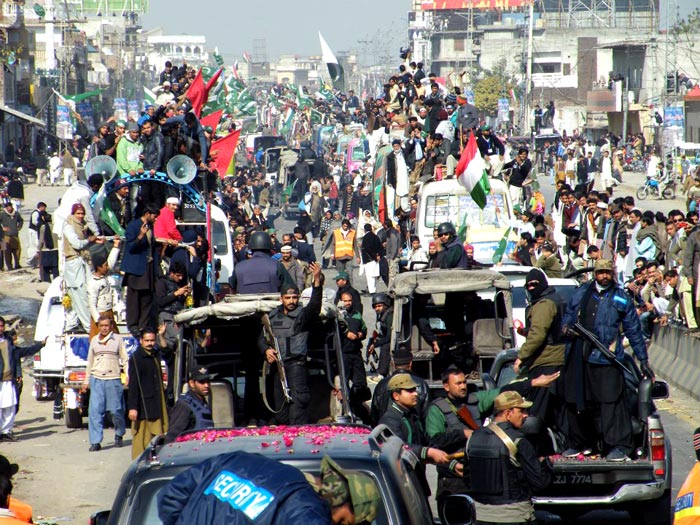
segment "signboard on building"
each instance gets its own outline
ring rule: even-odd
[[[530,2],[526,0],[423,0],[421,3],[421,10],[425,11],[432,10],[446,10],[467,9],[471,8],[479,10],[492,10],[499,9],[499,10],[529,6]]]
[[[127,104],[127,108],[128,118],[133,121],[138,121],[140,116],[139,107],[138,101],[133,100],[129,100]]]
[[[56,134],[58,138],[72,140],[74,133],[74,127],[71,118],[71,110],[69,106],[61,104],[56,104]]]
[[[664,127],[669,128],[684,128],[684,114],[682,106],[668,106],[663,109]]]
[[[126,121],[127,119],[127,103],[126,99],[122,98],[115,98],[113,102],[114,115],[117,120],[121,120]]]

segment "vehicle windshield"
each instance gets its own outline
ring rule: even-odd
[[[212,221],[212,232],[213,242],[215,249],[215,253],[219,256],[223,256],[228,254],[227,234],[229,235],[225,226],[224,223],[217,221]]]
[[[162,522],[158,516],[158,498],[160,493],[166,485],[170,482],[171,478],[160,478],[146,481],[139,486],[135,494],[128,512],[128,521],[129,525],[162,525]],[[379,512],[376,518],[372,523],[374,525],[388,525],[389,521],[385,510],[388,504],[385,492],[378,488],[378,493],[382,494],[383,502],[379,506]],[[425,501],[425,497],[418,497],[418,493],[414,487],[406,486],[406,490],[411,490],[415,495],[417,500]],[[376,485],[378,483],[374,472],[362,471],[371,477]],[[420,503],[416,505],[416,515],[420,515],[421,507]],[[319,472],[310,471],[315,477],[319,477]],[[417,483],[417,480],[413,479],[407,484]]]
[[[433,228],[444,222],[451,222],[458,227],[463,224],[464,214],[467,214],[466,225],[475,226],[502,226],[510,219],[506,204],[505,193],[495,193],[487,195],[487,204],[482,211],[470,195],[442,194],[431,195],[427,197],[424,224],[427,228]]]
[[[523,284],[522,286],[516,286],[512,288],[512,308],[527,308],[527,302],[526,291]],[[568,304],[569,301],[577,288],[576,286],[555,286],[555,288],[560,297]]]

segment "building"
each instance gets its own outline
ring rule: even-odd
[[[166,61],[171,61],[175,67],[185,63],[196,68],[209,63],[209,54],[206,43],[206,37],[202,35],[171,35],[165,34],[161,27],[145,32],[146,52],[149,66],[158,72],[163,70]]]

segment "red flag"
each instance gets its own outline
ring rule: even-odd
[[[223,114],[223,110],[218,110],[200,118],[200,124],[204,127],[209,126],[215,131],[218,125]]]
[[[191,102],[194,113],[199,117],[201,114],[201,110],[207,101],[209,92],[216,83],[224,68],[220,68],[205,85],[202,76],[202,71],[201,67],[187,92],[186,96]]]
[[[476,155],[478,148],[474,134],[475,133],[470,133],[467,145],[464,148],[461,155],[458,163],[455,169],[455,175],[458,177],[465,171],[469,163]]]
[[[239,129],[222,138],[213,141],[211,145],[210,152],[211,163],[218,172],[220,177],[224,178],[235,152],[239,138],[241,130]]]

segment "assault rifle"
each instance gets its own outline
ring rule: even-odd
[[[596,335],[585,328],[578,322],[572,326],[571,330],[575,333],[591,343],[604,357],[617,366],[631,377],[635,377],[632,371],[616,357],[614,353],[601,342]]]
[[[290,390],[287,379],[282,356],[277,339],[275,336],[271,326],[268,314],[266,313],[262,315],[263,331],[266,342],[270,348],[274,349],[279,377],[282,389],[282,393],[286,403],[291,403],[292,401]],[[269,367],[269,363],[265,359],[263,366],[263,382],[266,374],[266,367]],[[273,412],[275,411],[271,409],[267,401],[264,388],[263,391],[263,400],[267,408]]]

